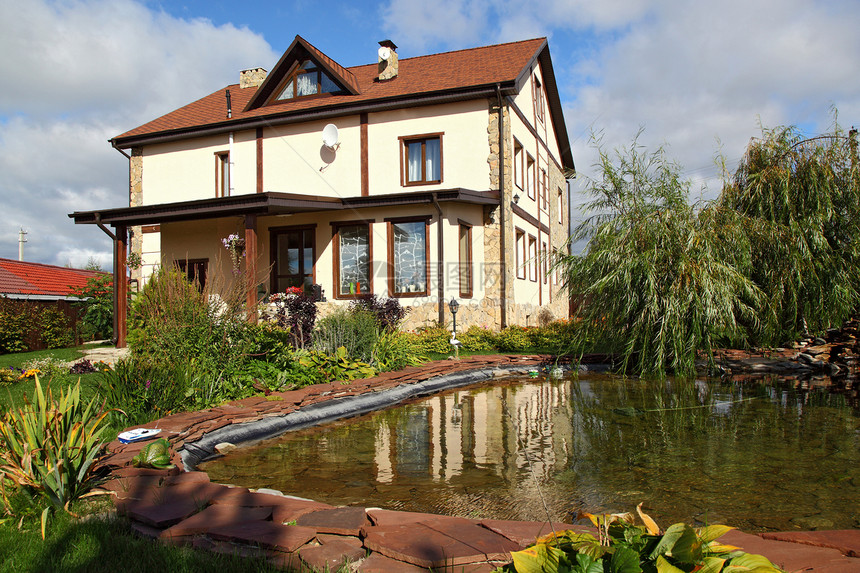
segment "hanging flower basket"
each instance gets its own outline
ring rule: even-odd
[[[233,270],[234,274],[238,274],[240,269],[241,260],[245,255],[245,239],[234,233],[225,238],[222,239],[222,243],[229,253],[233,266]]]

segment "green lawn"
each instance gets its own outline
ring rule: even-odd
[[[49,520],[47,539],[43,541],[40,537],[38,516],[26,518],[18,529],[18,519],[9,519],[0,526],[0,571],[41,573],[46,572],[65,572],[120,571],[124,573],[141,572],[209,572],[228,573],[281,571],[264,560],[217,554],[188,548],[172,547],[135,535],[125,519],[113,518],[78,520],[60,511]],[[93,516],[110,508],[110,501],[104,500],[77,504],[73,509],[80,513]]]
[[[79,347],[36,351],[0,355],[0,368],[7,368],[12,367],[19,369],[31,361],[51,358],[56,361],[68,362],[77,360],[83,356],[86,346]],[[80,378],[81,384],[82,397],[88,400],[96,394],[98,381],[101,376],[97,373],[81,375],[74,375],[64,372],[40,376],[40,380],[44,386],[47,381],[56,393],[61,389],[73,384]],[[11,407],[23,405],[24,395],[32,396],[35,382],[31,379],[24,379],[9,385],[0,384],[0,413]]]

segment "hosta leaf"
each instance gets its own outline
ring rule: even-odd
[[[657,569],[658,573],[685,573],[683,570],[678,568],[673,565],[661,555],[657,557],[656,564]]]
[[[609,563],[609,573],[641,573],[642,569],[640,565],[640,560],[638,552],[628,547],[619,547],[613,554]]]
[[[720,573],[724,564],[726,560],[718,557],[705,557],[702,562],[702,567],[695,572],[697,573]]]
[[[559,557],[565,554],[559,550],[543,544],[538,544],[521,551],[511,553],[513,563],[517,573],[540,573],[557,570],[559,562]]]
[[[711,525],[698,529],[698,535],[704,543],[709,543],[717,539],[725,534],[735,528],[724,525]]]

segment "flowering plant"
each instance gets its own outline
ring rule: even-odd
[[[240,258],[245,256],[245,239],[240,237],[237,233],[233,233],[222,239],[222,243],[229,253],[232,261],[234,269],[233,270],[234,274],[238,274],[240,265]]]

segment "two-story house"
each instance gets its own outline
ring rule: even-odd
[[[546,38],[401,59],[393,42],[379,42],[374,64],[345,68],[298,35],[270,72],[260,68],[242,71],[238,82],[110,140],[129,160],[129,207],[71,213],[76,223],[97,224],[114,239],[116,285],[125,283],[127,250],[140,255],[144,266],[132,272],[132,280],[145,281],[156,265],[176,264],[198,280],[231,280],[235,268],[221,240],[235,234],[245,241],[240,272],[257,280],[257,292],[248,293],[251,306],[267,293],[283,291],[286,287],[320,285],[330,307],[369,293],[397,298],[411,310],[406,327],[451,320],[447,302],[459,302],[458,325],[496,326],[537,324],[539,319],[568,317],[568,300],[547,265],[547,257],[568,247],[568,195],[565,175],[573,174],[574,165]],[[118,301],[120,343],[124,343],[124,300]]]

